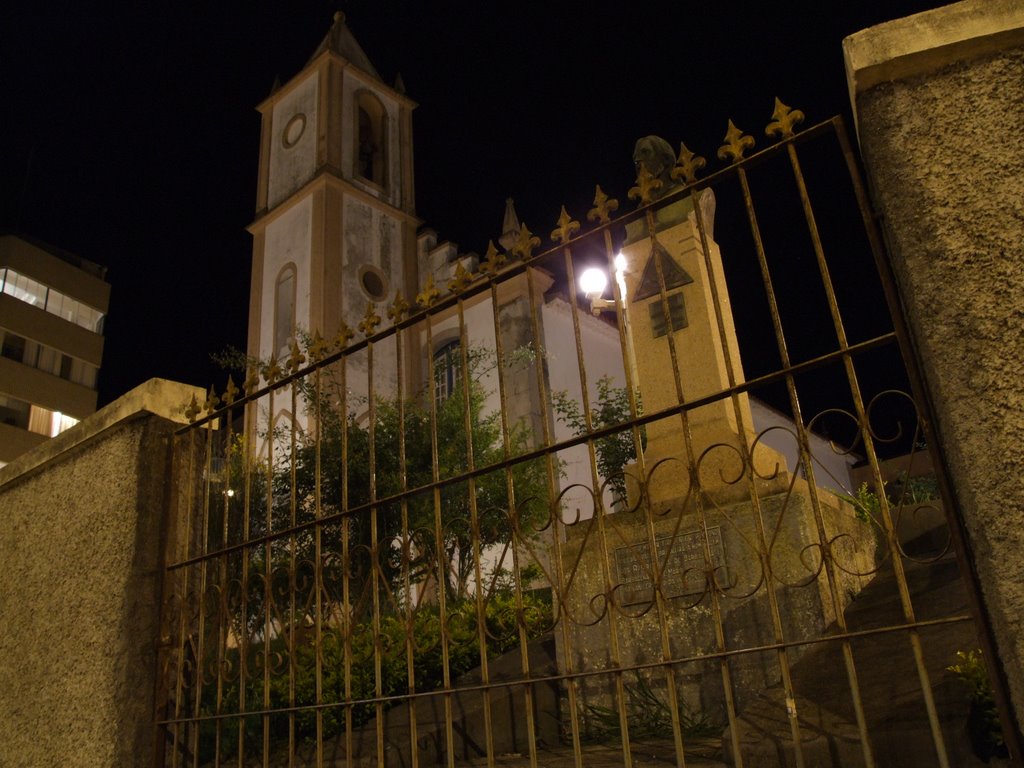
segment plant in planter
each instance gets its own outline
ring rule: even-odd
[[[1003,738],[1002,730],[986,665],[981,650],[957,651],[958,663],[946,668],[970,686],[970,707],[967,723],[967,729],[973,752],[986,763],[993,757],[1008,757],[1008,751]]]

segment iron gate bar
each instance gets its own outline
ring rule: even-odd
[[[959,623],[972,623],[972,615],[964,614],[940,618],[916,621],[912,624],[899,624],[861,630],[853,630],[810,639],[765,644],[696,655],[674,657],[670,660],[639,663],[624,667],[623,671],[657,670],[669,666],[682,666],[715,658],[733,658],[767,652],[798,648],[880,636]],[[210,722],[238,718],[240,714],[255,715],[346,708],[361,704],[373,704],[379,700],[375,697],[344,701],[261,710],[248,710],[243,713],[221,713],[202,715],[195,718],[160,719],[156,723],[162,726],[206,721]],[[517,681],[493,681],[488,684],[467,684],[458,688],[459,692],[472,692],[508,688],[528,688],[539,683],[606,676],[609,672],[604,669],[557,675],[540,675]],[[439,690],[404,694],[386,695],[379,699],[385,702],[399,703],[446,696],[451,692]]]
[[[437,428],[436,389],[435,363],[433,355],[428,355],[428,370],[427,383],[429,395],[430,435],[432,464],[431,468],[434,534],[437,542],[442,542],[441,491],[439,464],[439,440]],[[454,746],[453,716],[451,688],[450,639],[442,621],[442,626],[439,637],[442,653],[442,670],[443,698],[445,714],[444,733],[448,768],[454,768]],[[445,615],[447,599],[442,568],[442,558],[438,556],[436,581],[440,617]],[[432,321],[428,318],[426,323],[427,349],[434,350]],[[345,754],[352,755],[350,748]]]
[[[497,310],[492,315],[497,364],[496,370],[502,453],[506,463],[512,459],[511,442],[504,364],[506,358]],[[527,746],[531,764],[537,764],[537,750],[535,720],[536,716],[529,686],[523,686],[523,703],[527,727]],[[514,584],[514,598],[517,611],[521,616],[524,609],[522,594],[521,568],[519,558],[519,527],[513,520],[511,553]],[[525,627],[521,624],[517,629],[520,651],[520,663],[524,677],[531,678],[531,667],[528,649],[529,637]],[[509,508],[516,509],[515,483],[510,464],[504,464],[505,485]],[[493,281],[489,283],[492,307],[499,307],[497,287]],[[495,570],[494,582],[510,546],[506,544]],[[493,580],[486,593],[492,593],[494,586]]]
[[[586,443],[591,483],[594,489],[601,487],[597,465],[589,391],[587,386],[586,367],[583,359],[581,334],[579,323],[579,304],[576,294],[576,281],[574,275],[570,246],[567,242],[563,249],[567,280],[580,387],[582,411],[588,437]],[[620,633],[616,611],[609,611],[607,615],[611,662],[614,668],[613,677],[619,722],[619,729],[624,768],[632,768],[632,752],[630,746],[630,731],[626,708],[626,691],[621,658]],[[608,538],[605,525],[605,509],[603,495],[595,494],[594,517],[597,521],[598,539],[600,546],[600,565],[605,595],[611,595],[614,588],[612,573],[611,556],[608,550]],[[545,382],[541,382],[541,400],[546,400]],[[673,736],[678,745],[678,727],[673,723]],[[560,598],[559,602],[560,610],[563,602]],[[557,528],[557,518],[553,523]]]
[[[575,663],[571,654],[565,654],[567,674],[573,675],[567,678],[567,698],[570,707],[569,716],[574,758],[574,768],[583,768],[579,716],[579,693],[576,685],[577,679],[573,674]],[[545,395],[545,378],[541,365],[534,366],[540,413],[543,444],[547,446],[553,443],[551,420]],[[558,499],[556,457],[555,452],[543,452],[546,486],[549,499]],[[552,516],[551,524],[555,532],[552,539],[555,556],[555,571],[559,585],[566,584],[562,544]],[[525,275],[529,306],[534,307],[538,306],[533,270],[526,270]],[[541,338],[537,311],[530,311],[529,316],[532,340],[536,341]],[[558,625],[565,648],[571,645],[571,634],[568,622],[562,620]]]
[[[745,169],[740,167],[737,172],[752,233],[763,286],[767,296],[770,316],[783,371],[794,422],[803,423],[799,399],[794,378],[790,373],[791,363],[781,319]],[[837,332],[841,355],[852,388],[856,386],[849,355],[845,354],[848,344],[839,318],[837,302],[829,280],[824,256],[800,170],[791,144],[786,144],[799,190],[801,200],[811,233],[812,241],[827,297],[829,310]],[[874,758],[860,696],[860,688],[850,643],[843,642],[842,651],[866,766],[874,766]],[[797,434],[802,464],[808,476],[808,484],[819,541],[823,544],[828,540],[824,526],[806,432],[798,429]],[[824,548],[821,553],[837,621],[841,631],[847,630],[838,595],[837,583],[830,548]],[[790,722],[796,724],[796,708],[789,710]],[[862,403],[858,412],[860,425],[865,424]],[[799,745],[799,734],[794,732],[794,743]],[[854,392],[855,401],[859,400],[859,391]],[[862,436],[867,440],[866,430],[862,429]],[[802,763],[802,756],[797,756],[798,763]],[[792,695],[787,686],[787,695]]]

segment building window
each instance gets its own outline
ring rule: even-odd
[[[25,338],[11,332],[0,329],[0,356],[4,357],[92,389],[95,388],[98,370],[96,366],[65,354],[53,348]]]
[[[63,354],[61,357],[61,361],[59,374],[60,378],[67,380],[71,380],[72,366],[72,359],[70,355]]]
[[[435,388],[435,403],[439,408],[460,387],[461,373],[461,350],[459,341],[455,340],[441,346],[433,355],[433,368]]]
[[[61,360],[61,353],[55,349],[47,346],[41,346],[36,367],[50,374],[58,375],[60,370]]]
[[[66,415],[58,411],[54,411],[37,405],[31,405],[27,427],[29,431],[49,437],[54,437],[78,423],[78,419]]]
[[[0,423],[24,429],[28,429],[31,404],[25,401],[15,398],[0,394]]]
[[[296,292],[296,267],[292,264],[284,266],[278,275],[275,286],[274,325],[274,344],[272,354],[278,359],[283,359],[289,355],[292,341],[294,337]]]
[[[25,360],[26,339],[10,332],[3,332],[2,348],[0,346],[0,354],[4,357],[20,363]]]
[[[680,291],[668,296],[667,301],[669,309],[671,330],[675,332],[687,327],[688,323],[683,295]],[[665,319],[663,304],[660,297],[649,304],[652,336],[656,338],[666,335],[668,329]]]
[[[387,157],[386,126],[386,114],[382,104],[375,96],[368,92],[362,92],[356,96],[356,156],[355,160],[356,172],[358,176],[383,188],[386,187],[386,165]]]
[[[3,292],[33,306],[45,307],[46,301],[47,287],[41,283],[11,270],[7,270],[3,288]]]
[[[103,321],[103,314],[97,310],[41,283],[9,269],[2,272],[2,292],[96,333],[102,333]]]

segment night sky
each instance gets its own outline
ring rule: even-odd
[[[254,107],[268,95],[276,76],[284,82],[301,69],[330,26],[338,2],[227,1],[206,3],[8,3],[0,13],[0,231],[23,233],[107,266],[112,295],[99,388],[101,406],[154,375],[205,386],[225,379],[209,355],[231,345],[244,348],[251,253],[246,227],[254,213],[259,123]],[[634,176],[630,154],[636,138],[654,133],[713,159],[730,117],[763,144],[775,96],[805,112],[812,123],[849,110],[840,40],[865,27],[942,4],[924,1],[759,3],[755,12],[737,3],[696,2],[564,3],[342,2],[349,27],[388,84],[401,71],[408,95],[420,105],[414,113],[417,209],[424,223],[465,250],[481,251],[499,234],[505,197],[514,197],[521,218],[535,233],[550,233],[562,204],[583,220],[597,183],[624,202]]]

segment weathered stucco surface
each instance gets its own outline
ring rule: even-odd
[[[86,438],[42,457],[43,462],[30,462],[8,467],[0,478],[0,689],[0,766],[130,766],[147,764],[153,758],[155,653],[159,615],[161,530],[168,472],[169,434],[177,424],[145,410],[125,415],[117,402],[104,410],[124,417],[96,433],[89,429],[92,419],[105,419],[103,411],[74,428]],[[173,399],[193,389],[157,381],[157,392]],[[132,394],[152,395],[153,381]]]
[[[893,266],[937,418],[937,431],[948,461],[1001,658],[1018,716],[1024,713],[1024,523],[1024,386],[1024,112],[1024,46],[968,60],[952,60],[943,67],[894,82],[883,82],[859,94],[855,100],[862,151],[877,206],[881,211]]]

